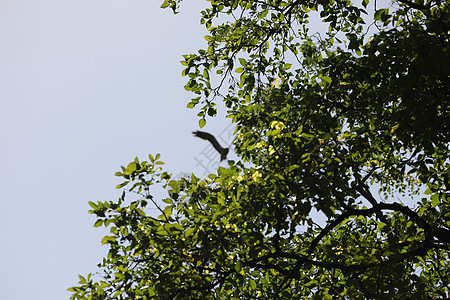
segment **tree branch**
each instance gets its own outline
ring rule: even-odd
[[[339,215],[336,219],[326,226],[312,242],[307,252],[308,254],[312,254],[320,241],[324,237],[343,221],[348,218],[352,216],[367,216],[373,214],[381,213],[382,210],[389,210],[398,211],[408,216],[412,220],[426,231],[429,232],[431,231],[432,227],[425,221],[415,212],[404,206],[398,203],[385,204],[384,202],[379,204],[375,204],[372,208],[359,210],[355,209],[351,209]]]
[[[399,2],[404,4],[412,8],[414,8],[421,11],[425,10],[429,10],[431,8],[428,6],[424,5],[413,2],[409,0],[398,0]]]

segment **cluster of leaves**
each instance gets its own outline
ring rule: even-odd
[[[201,21],[209,31],[207,49],[184,57],[184,75],[189,78],[185,88],[195,94],[188,107],[199,107],[200,125],[216,113],[215,101],[224,101],[239,134],[234,146],[242,162],[233,162],[202,180],[192,175],[176,180],[160,168],[159,156],[150,158],[150,162],[133,162],[116,175],[124,178],[124,196],[118,201],[91,203],[91,212],[99,217],[94,226],[109,225],[112,234],[101,241],[111,247],[108,256],[100,265],[103,277],[98,281],[91,274],[72,289],[72,299],[360,299],[405,299],[448,298],[450,294],[450,170],[449,166],[450,138],[450,1],[398,0],[388,7],[376,7],[371,19],[365,9],[379,4],[365,0],[359,5],[347,0],[210,0],[210,6],[202,12]],[[314,15],[330,26],[325,33],[311,35],[308,23]],[[161,184],[169,193],[163,204],[152,195],[153,184]],[[166,0],[162,6],[178,10],[179,0]],[[153,217],[150,208],[159,209],[160,217]],[[125,200],[125,194],[135,195],[136,200]]]

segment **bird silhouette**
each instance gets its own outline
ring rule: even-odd
[[[224,148],[219,144],[214,136],[206,132],[199,131],[195,131],[191,133],[195,134],[193,135],[200,138],[204,140],[208,140],[219,153],[220,153],[221,161],[225,160],[227,155],[229,151],[229,148]]]

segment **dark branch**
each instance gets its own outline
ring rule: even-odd
[[[421,11],[424,10],[428,10],[431,8],[428,6],[424,5],[413,2],[409,0],[397,0],[400,2],[412,8],[414,8]]]
[[[383,210],[387,210],[398,211],[408,216],[412,220],[426,231],[429,232],[431,231],[432,227],[425,221],[415,212],[404,206],[398,203],[386,204],[382,203],[374,205],[371,209],[361,209],[363,210],[352,209],[345,212],[340,215],[333,221],[324,228],[320,233],[312,242],[307,252],[308,254],[312,254],[314,252],[315,248],[323,237],[324,237],[343,221],[348,218],[352,216],[366,216],[379,213]]]

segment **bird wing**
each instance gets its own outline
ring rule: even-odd
[[[208,140],[219,153],[221,154],[223,153],[225,149],[221,147],[214,136],[206,132],[199,131],[195,131],[193,132],[192,132],[195,136],[205,140]]]
[[[232,148],[231,147],[236,139],[238,135],[236,135],[231,142],[228,147],[228,148]]]

